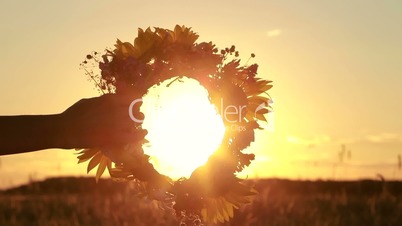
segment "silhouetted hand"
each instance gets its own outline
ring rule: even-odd
[[[139,139],[143,139],[146,134],[146,130],[138,128],[138,124],[131,120],[129,114],[129,107],[133,97],[114,94],[107,94],[102,96],[88,99],[83,99],[74,104],[61,114],[49,115],[8,116],[0,116],[0,155],[9,154],[21,153],[51,148],[61,148],[65,149],[78,148],[92,148],[125,144]],[[144,115],[139,112],[140,103],[136,103],[136,107],[133,111],[137,119],[143,119]]]
[[[97,147],[113,145],[124,144],[131,142],[135,139],[142,139],[146,134],[146,130],[136,129],[136,123],[130,119],[129,112],[130,103],[135,99],[132,97],[113,94],[107,94],[100,97],[80,100],[65,111],[60,115],[64,130],[62,131],[63,135],[61,138],[67,142],[63,148],[80,148]],[[137,108],[132,110],[136,113],[136,118],[144,119],[144,115],[139,110],[139,104],[135,104]]]

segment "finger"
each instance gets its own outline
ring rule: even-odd
[[[134,112],[139,112],[141,107],[143,103],[143,100],[140,98],[135,98],[131,97],[131,98],[119,100],[121,101],[117,104],[119,104],[118,106],[124,109],[124,107],[127,111]]]
[[[101,109],[105,111],[107,111],[110,109],[118,108],[119,107],[124,106],[124,103],[126,103],[125,105],[129,106],[129,101],[128,96],[119,95],[115,94],[105,94],[101,96],[93,98],[85,99],[86,101],[91,102],[91,104],[92,106],[98,108],[96,109]],[[89,107],[89,102],[88,105]]]
[[[137,129],[130,131],[115,131],[111,132],[110,130],[97,131],[93,133],[87,134],[83,134],[81,138],[77,144],[73,144],[75,147],[86,148],[104,147],[124,145],[126,144],[133,143],[141,142],[145,137],[147,135],[147,131],[142,129]]]
[[[130,112],[126,109],[116,109],[118,110],[114,111],[114,115],[110,118],[111,123],[115,123],[117,127],[122,126],[130,125],[131,126],[136,126],[142,123],[145,117],[145,116],[142,112],[138,111],[134,111]]]
[[[142,104],[142,99],[135,99],[132,95],[110,94],[105,94],[95,101],[92,105],[97,105],[96,108],[99,112],[99,115],[96,117],[102,117],[102,120],[108,120],[108,118],[116,117],[115,115],[117,114],[117,116],[127,120],[131,118],[131,122],[135,119],[136,122],[144,120],[144,113],[140,112],[140,108]]]
[[[147,131],[145,130],[134,130],[129,132],[123,131],[122,131],[119,133],[114,134],[110,136],[107,137],[111,138],[108,140],[108,145],[112,145],[112,146],[116,145],[120,145],[136,143],[143,143],[144,140],[146,135],[147,135]]]
[[[142,100],[140,96],[132,94],[105,94],[108,95],[107,100],[111,103],[119,107],[128,107],[134,102],[136,102],[132,105],[139,107],[142,105]]]
[[[130,111],[132,112],[128,112],[129,120],[130,118],[131,122],[133,122],[137,124],[142,123],[144,121],[145,117],[144,113],[143,113],[139,111]],[[127,116],[122,116],[125,117]]]

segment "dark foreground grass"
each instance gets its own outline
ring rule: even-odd
[[[263,225],[294,226],[298,225],[317,226],[325,225],[360,226],[393,226],[402,225],[402,182],[361,181],[345,182],[317,181],[296,181],[270,179],[254,181],[255,186],[259,193],[252,204],[241,209],[235,213],[235,217],[231,222],[223,225]],[[24,225],[43,226],[52,225],[57,226],[64,225],[103,226],[180,225],[169,212],[159,210],[155,203],[142,199],[138,199],[131,191],[127,184],[117,183],[110,180],[101,180],[98,185],[93,178],[55,178],[0,192],[0,226]]]

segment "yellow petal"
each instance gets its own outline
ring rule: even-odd
[[[110,171],[111,173],[112,165],[112,161],[109,159],[108,158],[107,167],[108,171],[110,176],[111,176]]]
[[[87,174],[88,173],[95,167],[99,164],[101,159],[103,155],[102,152],[97,152],[99,153],[95,154],[93,158],[92,158],[88,164],[87,170]]]
[[[202,210],[201,208],[201,216],[203,221],[205,222],[209,221],[208,220],[207,208],[203,208]]]
[[[93,156],[99,152],[99,150],[95,149],[85,149],[81,152],[80,153],[81,155],[77,157],[79,159],[78,163],[81,163],[87,161],[93,157]]]
[[[106,156],[102,155],[97,171],[96,176],[96,182],[100,181],[99,180],[99,179],[104,172],[107,166],[108,160],[108,158]]]
[[[222,203],[221,198],[222,197],[218,197],[216,200],[217,214],[217,218],[220,223],[224,223],[226,218],[225,217],[225,205]]]

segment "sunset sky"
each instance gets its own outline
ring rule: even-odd
[[[5,1],[0,2],[0,106],[0,115],[39,114],[59,113],[80,99],[99,95],[79,68],[79,64],[87,54],[94,50],[100,51],[113,46],[117,38],[124,41],[133,41],[137,34],[137,28],[160,27],[172,29],[176,24],[192,27],[200,36],[199,41],[212,41],[219,47],[227,47],[234,44],[246,61],[250,53],[255,53],[254,62],[259,64],[259,76],[273,81],[274,88],[269,91],[274,100],[274,112],[270,117],[270,129],[257,133],[256,141],[250,148],[258,157],[244,175],[251,177],[283,177],[297,179],[345,179],[374,178],[379,172],[387,179],[402,179],[402,170],[397,169],[397,156],[402,150],[402,1],[385,0],[327,1],[270,1],[266,0],[254,1],[223,0],[219,1]],[[19,184],[31,177],[40,179],[48,176],[69,175],[86,175],[86,165],[77,165],[76,157],[71,150],[47,150],[34,153],[0,157],[0,188]],[[340,165],[338,154],[343,143],[352,154]]]

